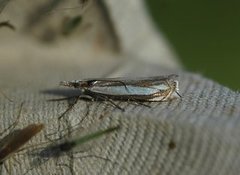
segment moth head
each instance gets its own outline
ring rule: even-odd
[[[87,81],[75,80],[73,81],[62,81],[60,82],[60,86],[64,86],[76,88],[87,88],[88,86],[88,85]]]
[[[172,84],[172,87],[174,90],[173,96],[177,96],[181,98],[182,97],[179,92],[179,82],[176,80],[174,80]]]

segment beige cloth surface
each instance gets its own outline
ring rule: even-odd
[[[240,148],[240,141],[239,137],[240,131],[240,94],[199,75],[182,71],[169,69],[170,65],[164,62],[157,64],[153,61],[139,59],[137,54],[119,51],[113,43],[119,42],[111,33],[108,26],[101,22],[101,5],[97,5],[93,2],[84,13],[87,19],[77,31],[68,37],[61,36],[57,30],[59,25],[49,27],[57,34],[51,42],[42,41],[42,32],[48,29],[50,16],[44,20],[43,24],[25,29],[26,24],[22,24],[20,19],[26,19],[26,17],[10,15],[18,9],[16,2],[27,2],[22,0],[11,2],[4,10],[1,15],[4,19],[9,18],[12,23],[16,25],[17,31],[15,32],[0,27],[0,89],[4,94],[0,94],[0,129],[6,128],[16,119],[21,103],[24,102],[20,120],[16,128],[22,128],[32,123],[45,123],[45,129],[25,145],[26,149],[17,153],[12,157],[6,160],[2,169],[2,174],[6,174],[8,170],[12,174],[137,174],[204,175],[208,174],[219,175],[238,175],[240,171],[240,159],[238,155]],[[59,115],[67,109],[71,101],[61,101],[49,102],[48,99],[67,97],[79,93],[70,89],[62,88],[58,86],[59,81],[97,77],[111,77],[124,76],[128,77],[161,75],[170,73],[179,73],[180,91],[182,98],[166,102],[146,103],[152,107],[150,108],[125,102],[116,102],[126,111],[122,111],[104,102],[95,102],[80,100],[74,107],[59,123],[57,119]],[[38,159],[37,154],[45,147],[60,138],[63,140],[78,135],[83,135],[91,131],[105,128],[121,124],[120,130],[99,139],[97,143],[78,148],[72,152],[63,155],[58,158]],[[174,60],[170,52],[166,52],[165,59]],[[65,15],[56,16],[56,13],[52,18],[61,18]],[[93,28],[87,28],[89,20]],[[108,158],[109,160],[104,160],[95,156]],[[95,155],[90,157],[86,155]]]

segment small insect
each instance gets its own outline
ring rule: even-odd
[[[18,129],[13,131],[3,138],[0,142],[0,165],[6,159],[10,156],[17,151],[33,137],[43,129],[44,125],[42,124],[31,124],[26,127],[22,129]]]
[[[86,134],[86,135],[79,138],[69,140],[56,144],[55,143],[48,146],[43,149],[40,152],[34,153],[31,154],[38,157],[32,161],[34,162],[31,163],[32,167],[24,174],[27,174],[33,169],[39,166],[47,161],[52,158],[57,158],[57,159],[64,154],[66,154],[69,156],[67,153],[74,151],[74,153],[78,153],[73,150],[75,148],[83,144],[96,139],[105,135],[105,134],[109,134],[121,128],[119,127],[121,126],[114,126],[116,127],[111,127],[104,130],[97,131],[90,134]],[[78,158],[88,158],[93,157],[107,161],[111,161],[110,159],[103,157],[95,155],[85,155]],[[65,164],[64,164],[65,166],[67,165]],[[82,152],[84,151],[79,151]]]
[[[79,98],[85,98],[87,97],[91,99],[105,100],[108,101],[119,109],[124,110],[116,104],[115,104],[113,100],[132,101],[141,104],[140,102],[160,102],[169,100],[174,98],[181,97],[179,93],[178,82],[176,79],[179,76],[175,75],[170,75],[166,76],[160,76],[141,78],[130,79],[124,78],[104,78],[88,79],[69,81],[61,81],[60,85],[64,86],[71,87],[81,90],[81,95],[76,100],[70,108],[76,103]],[[58,118],[61,118],[68,110],[67,110]]]
[[[63,142],[59,144],[51,145],[42,150],[38,155],[39,157],[43,158],[58,157],[62,155],[62,154],[70,151],[74,148],[80,145],[90,141],[98,138],[106,134],[112,133],[113,132],[121,128],[119,127],[121,126],[114,126],[116,127],[111,127],[107,129],[95,132],[76,139],[75,140],[67,141]]]

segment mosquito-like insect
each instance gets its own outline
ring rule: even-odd
[[[35,167],[40,165],[52,158],[58,158],[63,155],[72,151],[74,151],[75,148],[84,144],[90,141],[92,141],[107,134],[109,134],[121,128],[120,127],[119,125],[117,126],[108,128],[104,130],[97,131],[75,139],[71,139],[61,142],[57,144],[55,143],[48,146],[43,149],[39,152],[37,153],[33,153],[33,155],[37,156],[37,159],[35,159],[32,165],[34,166],[26,173],[26,174]],[[95,155],[86,155],[78,158],[88,158],[93,157],[101,159],[108,161],[112,161],[107,158]]]
[[[82,137],[75,139],[74,139],[70,141],[66,141],[59,144],[51,145],[42,150],[39,154],[39,157],[43,158],[58,157],[64,153],[71,151],[74,148],[80,145],[90,141],[98,138],[105,135],[106,134],[112,133],[112,132],[117,130],[121,127],[119,126],[115,126],[117,127],[111,127],[107,129],[99,131],[93,132],[95,133],[88,134]]]
[[[83,98],[89,97],[91,99],[96,99],[109,101],[113,105],[122,110],[122,108],[116,104],[115,104],[113,100],[132,101],[140,104],[144,104],[140,102],[160,102],[169,100],[174,98],[181,97],[179,93],[178,82],[176,79],[178,75],[170,75],[166,76],[160,76],[141,78],[130,79],[124,78],[104,78],[88,79],[69,81],[64,81],[60,82],[60,85],[75,88],[80,90],[81,94],[69,108],[69,109],[62,114],[59,118],[60,118],[76,103],[78,99]]]

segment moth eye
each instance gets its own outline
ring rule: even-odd
[[[79,87],[79,83],[75,82],[74,82],[72,83],[71,83],[74,88],[78,88]]]
[[[174,81],[174,87],[177,87],[177,83],[178,82]]]
[[[97,81],[93,80],[89,80],[91,81],[87,81],[86,84],[87,86],[91,86],[95,84],[94,83]]]

